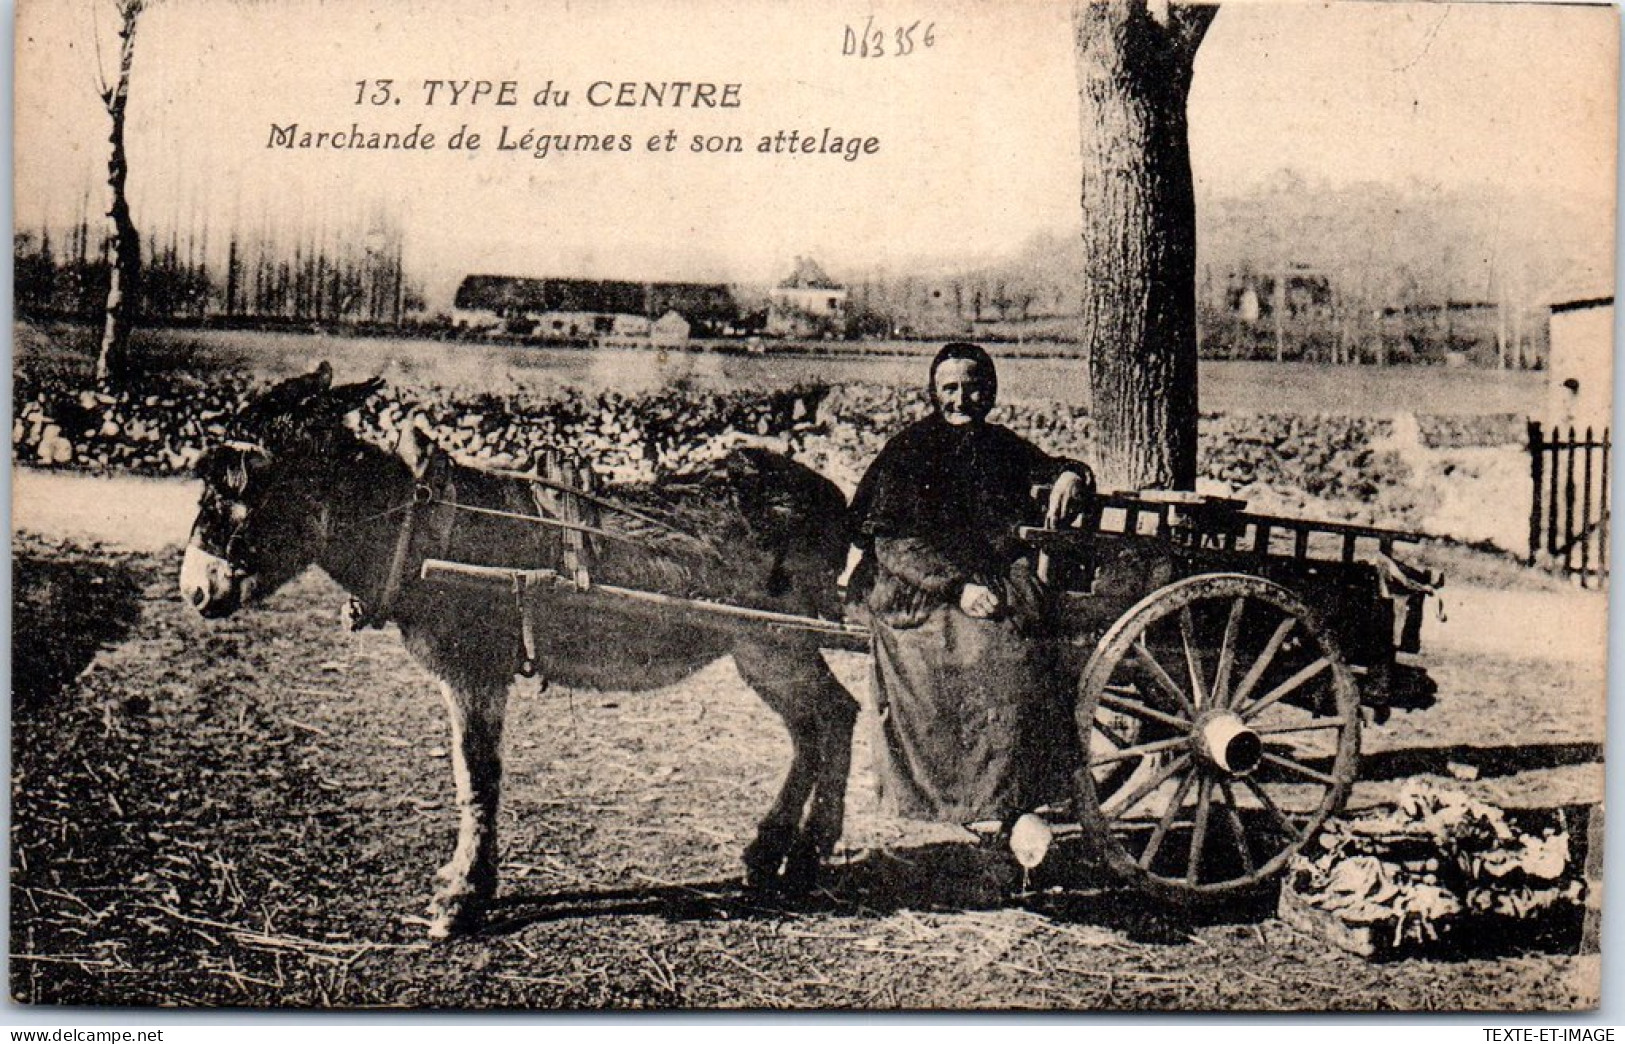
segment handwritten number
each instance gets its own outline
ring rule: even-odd
[[[844,31],[842,52],[844,56],[864,58],[879,58],[887,55],[887,27],[877,27],[871,15],[860,32],[848,24]],[[917,19],[912,24],[891,29],[891,54],[896,57],[906,57],[920,50],[933,47],[935,42],[935,22],[926,23]]]

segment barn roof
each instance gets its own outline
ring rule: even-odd
[[[738,317],[739,308],[728,285],[679,282],[651,282],[570,278],[533,278],[480,274],[465,277],[455,294],[454,307],[463,310],[487,310],[501,313],[567,311],[642,315],[652,319],[674,309],[691,321],[726,322]]]
[[[1554,314],[1564,312],[1594,308],[1611,307],[1615,299],[1611,296],[1583,298],[1551,303],[1550,309]]]
[[[816,261],[810,258],[797,257],[794,269],[789,277],[779,284],[779,289],[826,289],[830,290],[843,289],[840,285],[832,280]]]

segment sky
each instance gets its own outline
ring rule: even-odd
[[[352,0],[156,0],[140,24],[129,111],[130,201],[143,227],[208,228],[216,251],[231,226],[338,237],[376,235],[384,214],[404,229],[408,265],[439,296],[467,271],[654,279],[774,281],[806,254],[834,272],[908,266],[924,258],[974,261],[1008,255],[1035,236],[1078,226],[1078,109],[1067,7],[1049,0],[986,4],[948,0],[840,5],[733,1],[406,0],[393,6]],[[1286,167],[1333,185],[1365,181],[1447,188],[1470,183],[1569,199],[1612,220],[1618,32],[1612,9],[1515,4],[1277,3],[1237,0],[1223,6],[1199,52],[1188,114],[1198,195],[1240,192]],[[113,74],[117,51],[110,0],[20,0],[16,26],[15,205],[19,228],[71,223],[82,208],[100,209],[107,120],[96,95],[98,66]],[[591,106],[591,83],[694,81],[739,85],[737,108]],[[408,153],[268,148],[272,126],[314,131],[429,131],[438,147]],[[429,106],[426,80],[514,80],[518,106],[448,105],[444,86]],[[792,130],[818,135],[877,140],[859,155],[757,153],[761,138]],[[632,151],[533,155],[533,149],[498,149],[528,133],[627,137]],[[689,153],[693,136],[741,139],[741,153]],[[878,30],[887,46],[880,58],[843,53]],[[567,106],[531,104],[547,83],[572,94]],[[393,81],[388,105],[357,104],[383,77]],[[463,125],[483,138],[477,151],[445,147]],[[677,152],[648,151],[649,140],[676,130]],[[912,53],[897,54],[897,31],[912,26]]]

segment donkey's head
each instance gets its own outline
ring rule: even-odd
[[[355,444],[342,419],[382,386],[380,379],[333,387],[331,367],[323,361],[314,372],[276,384],[239,411],[232,427],[232,438],[206,450],[195,469],[204,486],[180,573],[182,598],[205,617],[220,618],[285,584],[317,559],[328,535],[333,482],[347,448]]]

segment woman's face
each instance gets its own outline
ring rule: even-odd
[[[963,425],[982,421],[992,409],[994,397],[994,385],[984,367],[969,359],[948,359],[937,367],[934,378],[934,394],[942,417],[951,425]]]

